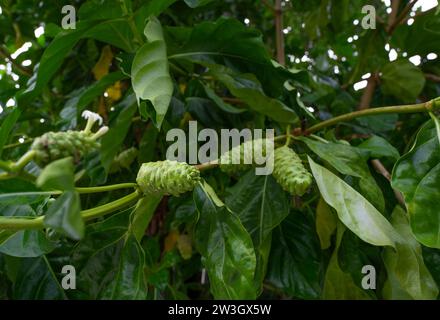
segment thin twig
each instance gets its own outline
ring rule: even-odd
[[[237,98],[227,97],[222,97],[222,100],[225,102],[235,104],[243,104],[246,103],[242,100]]]
[[[440,82],[440,76],[433,74],[425,74],[425,78],[428,80],[435,82]]]
[[[390,183],[391,181],[391,175],[381,162],[380,160],[376,159],[372,159],[371,162],[372,166],[374,167],[376,171],[386,178]],[[401,192],[393,188],[394,193],[397,200],[400,205],[406,210],[406,206],[404,198]]]
[[[25,75],[30,77],[32,75],[32,71],[18,63],[12,58],[7,49],[2,46],[0,46],[0,57],[6,60],[12,64],[19,72]]]

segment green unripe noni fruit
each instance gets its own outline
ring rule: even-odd
[[[200,173],[198,169],[184,162],[166,160],[164,161],[150,162],[142,164],[137,177],[136,181],[139,187],[144,194],[168,194],[176,196],[194,189],[197,184],[200,180]]]
[[[35,139],[31,147],[36,153],[34,159],[37,164],[44,166],[53,161],[62,158],[72,156],[77,163],[82,156],[95,150],[99,149],[100,145],[94,136],[88,133],[81,131],[68,131],[66,132],[48,132]]]
[[[272,175],[285,191],[287,191],[293,195],[301,196],[305,193],[312,182],[312,176],[303,165],[301,160],[297,154],[292,149],[287,146],[277,148],[274,152],[274,169]]]
[[[265,157],[269,146],[269,150],[273,150],[273,141],[266,139],[256,139],[254,140],[249,140],[233,148],[227,152],[221,155],[219,162],[219,166],[222,171],[229,174],[234,174],[238,172],[244,171],[251,168],[255,165],[255,155]]]

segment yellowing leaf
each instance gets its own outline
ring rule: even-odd
[[[121,97],[121,85],[120,81],[116,81],[114,85],[110,86],[106,91],[107,95],[108,98],[114,101],[118,101]]]
[[[179,89],[182,94],[184,94],[186,89],[186,84],[184,83],[180,83],[179,85]]]
[[[111,65],[111,63],[113,59],[113,54],[110,46],[106,45],[102,50],[101,55],[98,61],[94,67],[93,66],[92,73],[93,73],[96,80],[99,80],[109,73],[109,69]]]
[[[176,230],[171,230],[164,240],[164,252],[172,251],[171,250],[175,247],[179,237],[179,232]]]
[[[183,259],[187,260],[191,258],[192,254],[192,242],[190,236],[185,234],[180,234],[177,240],[177,247]]]

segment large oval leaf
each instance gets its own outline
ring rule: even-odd
[[[435,126],[433,121],[429,121],[422,127],[417,136],[415,143],[410,152],[401,157],[395,165],[392,175],[392,186],[402,192],[405,198],[410,216],[410,221],[412,230],[417,240],[428,247],[440,248],[440,206],[439,202],[440,188],[440,146]]]
[[[236,213],[252,238],[256,250],[257,268],[255,279],[256,285],[260,287],[265,276],[268,259],[271,246],[272,230],[278,226],[289,214],[289,203],[285,193],[272,176],[257,176],[252,169],[244,176],[240,179],[238,183],[228,190],[228,195],[226,199],[226,204],[232,211]]]
[[[142,46],[135,55],[132,66],[132,85],[139,103],[144,100],[152,105],[155,110],[150,110],[150,115],[157,127],[160,127],[167,111],[170,103],[173,91],[173,84],[169,74],[166,45],[164,40],[162,28],[160,23],[156,18],[151,17],[145,28],[144,33],[147,39],[147,43]]]
[[[381,190],[372,176],[368,166],[364,157],[360,150],[349,145],[330,142],[326,143],[310,139],[302,136],[301,140],[306,143],[309,148],[321,158],[329,163],[342,174],[350,175],[354,177],[359,178],[357,187],[367,199],[370,202],[380,211],[384,210],[385,206],[385,201]]]
[[[406,298],[402,291],[410,297],[417,300],[422,299],[436,299],[439,291],[435,282],[425,264],[423,260],[421,245],[417,242],[412,233],[409,224],[408,218],[404,210],[400,207],[396,207],[391,217],[393,225],[405,241],[396,244],[396,250],[389,248],[385,248],[384,258],[384,262],[387,269],[388,277],[388,281],[385,286],[384,291],[384,295],[388,298],[393,299]]]
[[[323,258],[318,237],[315,231],[314,220],[312,215],[301,212],[296,212],[290,214],[273,232],[272,246],[268,268],[267,278],[272,284],[281,289],[292,297],[304,299],[318,299],[321,294],[321,285],[324,273]]]
[[[228,210],[228,208],[217,198],[214,192],[207,184],[197,186],[194,192],[194,200],[199,217],[195,235],[196,241],[196,246],[202,256],[202,261],[207,270],[211,287],[211,291],[215,299],[256,299],[256,292],[254,284],[254,276],[256,265],[256,259],[251,238],[236,215]]]
[[[359,193],[337,176],[325,168],[317,164],[309,157],[309,163],[313,174],[322,196],[326,202],[336,210],[339,218],[347,227],[364,241],[377,246],[395,246],[395,242],[399,240],[399,236],[385,217],[370,203]]]
[[[18,257],[36,257],[41,256],[52,251],[55,247],[53,243],[48,240],[43,232],[39,230],[21,230],[10,236],[3,242],[0,245],[0,252],[11,256]]]

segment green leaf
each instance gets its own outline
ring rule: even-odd
[[[101,160],[102,164],[107,172],[109,171],[111,165],[114,158],[118,153],[123,142],[127,134],[132,123],[132,118],[136,111],[136,105],[134,95],[130,94],[120,103],[121,107],[121,110],[115,118],[111,122],[109,131],[105,134],[101,140]]]
[[[80,201],[79,194],[74,191],[66,191],[52,204],[51,204],[44,217],[44,226],[52,228],[58,232],[63,233],[75,240],[81,239],[84,235],[84,222],[81,215]]]
[[[360,238],[366,242],[378,246],[388,246],[395,247],[395,242],[399,240],[399,236],[391,225],[379,211],[361,195],[346,183],[328,170],[317,164],[309,157],[309,163],[314,177],[322,196],[327,203],[337,211],[339,219],[353,232]]]
[[[407,60],[397,60],[386,65],[382,70],[382,87],[385,94],[393,95],[395,97],[405,102],[413,102],[421,92],[425,84],[425,78],[422,71]]]
[[[260,31],[246,26],[237,20],[223,17],[214,22],[208,21],[195,25],[191,30],[185,27],[179,28],[168,28],[166,33],[170,33],[172,41],[168,41],[169,47],[169,60],[173,62],[182,63],[188,62],[206,64],[216,64],[227,66],[235,71],[237,71],[255,74],[263,86],[266,92],[270,92],[272,97],[278,97],[283,91],[283,84],[288,79],[292,79],[301,78],[303,74],[296,74],[292,73],[278,65],[274,64],[264,42]]]
[[[331,245],[331,238],[336,229],[337,225],[337,218],[325,201],[320,197],[316,210],[316,230],[320,240],[321,249],[328,249]]]
[[[158,137],[159,131],[153,126],[151,125],[146,128],[141,140],[139,144],[138,163],[142,163],[149,162],[155,160],[156,152],[156,145]]]
[[[338,225],[336,246],[329,263],[326,271],[323,291],[322,298],[328,300],[366,300],[370,298],[366,291],[358,287],[353,280],[350,274],[343,271],[340,266],[338,260],[338,252],[345,229],[343,225]]]
[[[144,275],[144,268],[145,262],[144,253],[142,248],[136,239],[133,234],[128,234],[128,237],[123,246],[119,259],[119,265],[112,284],[111,289],[104,293],[103,299],[122,300],[142,300],[146,298],[147,292],[147,288]]]
[[[9,135],[11,131],[18,119],[21,113],[20,109],[19,108],[15,108],[12,112],[8,114],[5,120],[1,123],[0,132],[0,159],[2,154],[3,148],[9,137]]]
[[[254,284],[254,277],[256,265],[256,259],[251,237],[247,232],[236,215],[228,210],[228,209],[213,193],[212,188],[199,184],[194,191],[194,200],[199,217],[195,233],[196,247],[202,256],[202,262],[208,273],[211,288],[210,289],[215,299],[256,299],[256,290]]]
[[[260,83],[254,75],[250,74],[228,74],[226,69],[221,68],[211,68],[210,73],[218,80],[223,83],[234,96],[241,99],[253,110],[269,117],[277,121],[284,123],[297,123],[299,120],[295,112],[280,101],[276,99],[268,97],[264,92]]]
[[[289,203],[285,193],[271,175],[259,176],[255,175],[254,171],[250,170],[247,174],[240,179],[237,184],[227,190],[228,195],[226,199],[226,205],[239,217],[241,222],[249,233],[252,239],[256,253],[257,267],[255,274],[255,283],[257,288],[260,288],[265,275],[271,246],[272,230],[278,226],[289,214]]]
[[[66,299],[65,293],[60,284],[56,278],[54,271],[45,256],[35,258],[28,258],[22,259],[17,272],[13,290],[13,298],[20,300],[57,300]]]
[[[370,152],[370,157],[374,158],[378,158],[387,157],[393,160],[397,160],[400,156],[400,155],[397,149],[391,145],[388,141],[381,137],[374,135],[357,146],[359,148],[367,150]]]
[[[385,291],[387,298],[392,299],[400,298],[399,292],[403,291],[415,300],[436,299],[439,292],[436,284],[430,273],[424,263],[422,253],[422,247],[416,240],[412,234],[407,215],[403,209],[397,206],[393,212],[391,219],[392,224],[402,237],[403,241],[396,243],[396,251],[390,248],[386,248],[384,254],[384,262],[387,269],[389,282],[385,286]]]
[[[83,22],[78,24],[77,22],[76,29],[62,30],[57,35],[47,47],[44,51],[38,66],[38,71],[36,75],[34,75],[35,80],[27,90],[28,92],[32,91],[32,95],[38,95],[56,72],[60,68],[65,57],[72,49],[81,38],[86,31],[93,25],[93,22]]]
[[[47,239],[45,234],[41,231],[37,230],[21,230],[10,236],[3,242],[0,239],[0,252],[6,254],[10,256],[19,257],[38,257],[46,254],[50,252],[55,248],[54,244]]]
[[[157,127],[160,128],[170,103],[173,92],[173,85],[172,80],[169,74],[166,48],[166,44],[163,35],[161,24],[156,18],[152,17],[149,20],[145,28],[144,33],[147,39],[147,43],[140,48],[134,57],[131,74],[132,74],[132,83],[138,102],[145,100],[153,106],[154,110],[154,115],[152,119]]]
[[[140,242],[144,235],[146,230],[157,207],[162,200],[162,196],[149,195],[148,197],[145,197],[139,200],[132,214],[131,213],[130,232],[132,233],[136,240]]]
[[[432,120],[424,124],[418,133],[416,140],[411,150],[400,158],[394,166],[392,174],[392,186],[403,193],[408,208],[410,220],[411,228],[417,240],[428,247],[440,248],[440,214],[438,197],[439,193],[440,177],[440,146],[435,125]]]
[[[41,201],[52,194],[51,192],[16,192],[12,193],[4,193],[0,194],[0,203],[3,205],[30,204],[35,203]]]
[[[281,289],[289,295],[296,298],[307,299],[318,299],[321,293],[321,285],[323,278],[323,259],[318,237],[315,230],[313,217],[306,213],[298,212],[293,212],[276,228],[273,234],[272,247],[269,262],[267,279],[277,287]]]
[[[226,112],[236,114],[245,112],[247,110],[234,107],[229,104],[225,103],[213,90],[206,85],[202,84],[206,94],[208,98],[210,98],[215,104],[217,106],[222,110]]]
[[[375,205],[378,210],[383,211],[385,207],[385,201],[381,190],[372,176],[364,158],[360,150],[349,145],[329,142],[325,143],[302,137],[301,140],[306,143],[309,148],[320,157],[330,163],[339,173],[350,175],[359,178],[358,187],[368,201]]]
[[[196,8],[202,6],[203,6],[213,1],[214,0],[184,0],[187,5],[192,8]]]
[[[73,158],[69,157],[67,158],[60,159],[52,162],[43,169],[37,179],[36,185],[44,190],[74,190],[74,171]]]

